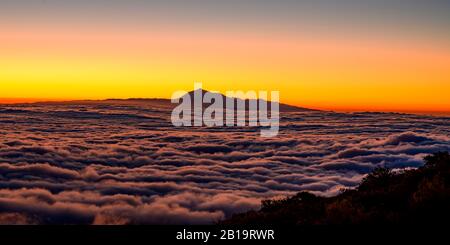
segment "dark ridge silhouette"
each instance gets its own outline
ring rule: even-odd
[[[201,109],[202,113],[210,106],[218,102],[215,99],[219,100],[222,104],[222,114],[220,118],[225,119],[231,115],[235,125],[237,125],[239,118],[243,120],[247,126],[251,121],[255,122],[258,118],[252,116],[259,116],[259,112],[266,112],[268,117],[272,119],[272,105],[278,105],[278,112],[282,113],[289,112],[304,112],[315,111],[315,110],[292,106],[276,102],[267,101],[262,99],[254,98],[256,99],[244,99],[232,97],[228,97],[220,93],[216,93],[201,89],[197,89],[189,92],[180,97],[179,103],[183,103],[186,99],[191,102],[191,124],[195,125],[196,109]],[[210,93],[213,95],[210,102],[202,102],[206,100],[204,97],[206,93]],[[202,103],[198,105],[195,101],[195,95],[201,95]],[[217,111],[216,110],[213,115],[214,118],[221,115],[216,115]],[[265,109],[259,107],[264,104]],[[231,101],[233,106],[228,105]],[[173,104],[176,106],[179,104]]]
[[[112,99],[98,100],[84,100],[62,101],[35,102],[32,104],[48,104],[52,105],[63,104],[91,104],[95,103],[102,104],[121,104],[125,105],[129,104],[134,105],[140,105],[158,107],[172,109],[179,104],[173,103],[172,104],[170,99],[160,98],[132,98],[124,99],[110,98]],[[319,111],[321,110],[312,109],[301,107],[294,106],[282,103],[279,103],[279,112],[300,112]],[[235,102],[235,108],[237,108],[237,102],[242,100],[245,104],[245,110],[248,111],[249,109],[249,102],[252,100],[244,100],[237,98],[232,98]],[[194,94],[195,90],[193,90],[180,97],[181,98],[188,96],[191,98],[191,102],[193,103]],[[209,91],[201,89],[202,98]],[[219,94],[223,100],[225,108],[225,102],[226,96],[222,94]],[[203,109],[209,106],[212,103],[203,103]],[[265,101],[269,110],[271,109],[270,101]]]
[[[235,107],[233,108],[237,109],[237,104],[240,103],[244,103],[246,112],[250,109],[250,102],[254,102],[258,105],[260,101],[267,103],[267,107],[269,111],[271,108],[271,100],[267,101],[260,99],[244,99],[228,97],[224,95],[223,94],[210,92],[210,93],[218,95],[221,97],[224,104],[224,109],[226,105],[226,98],[231,99],[234,101]],[[279,111],[282,112],[299,112],[314,111],[318,111],[320,110],[311,109],[300,107],[290,105],[282,103],[278,103],[279,105]],[[188,96],[190,97],[192,102],[196,91],[198,91],[199,90],[194,90],[189,92],[180,98],[182,98]],[[210,91],[208,91],[203,89],[199,89],[202,97],[202,99],[204,95]],[[206,107],[210,105],[210,103],[203,103],[203,107]]]
[[[229,219],[221,222],[223,224],[265,224],[288,225],[361,224],[421,224],[447,222],[450,217],[450,156],[448,152],[439,152],[425,157],[425,166],[413,170],[395,171],[384,168],[378,168],[364,178],[359,187],[355,189],[342,191],[339,195],[332,197],[322,197],[306,192],[301,192],[294,196],[278,200],[263,200],[260,211],[251,211],[233,216]]]

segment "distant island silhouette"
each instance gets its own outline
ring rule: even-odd
[[[45,101],[31,102],[34,103],[40,104],[75,103],[125,103],[148,104],[154,104],[166,108],[174,108],[177,104],[171,102],[171,99],[163,98],[128,98],[124,99],[116,98],[109,98],[102,100],[78,100],[56,101]],[[279,103],[280,112],[298,112],[317,111],[321,111],[319,110],[296,106],[283,103]],[[195,90],[191,90],[193,91],[188,92],[181,97],[189,96],[193,97]],[[248,108],[249,99],[245,99],[246,109]],[[202,95],[210,91],[201,89]],[[236,100],[240,100],[242,99],[236,98],[231,98]],[[228,98],[224,95],[220,94],[224,98]],[[270,100],[266,102],[270,105]]]

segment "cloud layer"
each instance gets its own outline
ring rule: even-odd
[[[376,167],[404,168],[421,166],[424,155],[438,151],[450,151],[450,118],[386,113],[358,113],[348,114],[325,112],[291,112],[282,114],[279,136],[274,138],[260,138],[258,128],[218,128],[172,127],[169,121],[170,112],[166,107],[149,102],[90,102],[0,106],[0,223],[99,224],[202,224],[215,222],[234,213],[258,208],[262,199],[288,195],[304,190],[324,195],[335,195],[340,189],[356,186],[365,175]]]

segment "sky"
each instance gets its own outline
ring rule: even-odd
[[[230,90],[280,90],[280,100],[285,103],[318,109],[396,111],[450,111],[450,2],[442,0],[420,1],[412,0],[374,1],[364,0],[318,1],[268,0],[189,1],[97,0],[90,1],[46,0],[1,0],[0,8],[0,102],[47,100],[126,98],[169,98],[175,90],[192,90],[194,82],[202,82],[205,89],[223,92]]]

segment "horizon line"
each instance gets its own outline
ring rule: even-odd
[[[328,107],[312,107],[308,106],[285,103],[281,102],[278,103],[282,104],[309,109],[325,111],[343,112],[350,113],[364,112],[385,113],[394,113],[417,114],[427,114],[435,116],[443,115],[450,116],[450,110],[446,111],[440,110],[422,110],[420,109],[416,110],[412,109],[379,109],[367,107],[368,108],[360,108]],[[9,105],[30,104],[52,102],[70,102],[93,101],[123,100],[170,100],[170,98],[156,97],[139,97],[117,98],[112,97],[110,98],[57,98],[16,98],[0,98],[0,105]]]

